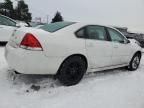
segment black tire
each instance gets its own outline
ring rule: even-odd
[[[75,85],[79,83],[83,77],[86,71],[86,67],[87,68],[85,60],[81,57],[79,56],[74,56],[69,58],[65,61],[64,62],[60,68],[57,76],[58,80],[64,85],[66,86],[70,86]]]
[[[138,53],[136,53],[133,57],[129,64],[128,69],[128,70],[133,71],[137,70],[139,66],[141,58],[141,55]]]

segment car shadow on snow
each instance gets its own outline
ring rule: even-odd
[[[21,87],[21,85],[27,86],[25,87],[27,88],[26,92],[28,92],[32,90],[35,91],[39,91],[40,89],[49,88],[54,88],[60,86],[59,82],[58,81],[54,79],[54,76],[48,75],[34,75],[20,74],[16,74],[14,71],[10,70],[9,69],[8,75],[8,79],[13,82],[11,83],[15,86]]]
[[[27,86],[27,89],[24,91],[28,92],[32,90],[34,91],[38,91],[42,89],[53,88],[57,88],[63,86],[59,83],[60,82],[53,77],[55,76],[45,75],[33,75],[19,74],[15,74],[14,71],[10,70],[9,71],[8,76],[11,81],[12,81],[13,85],[21,87],[19,86],[23,85]],[[87,83],[96,79],[99,80],[103,79],[104,80],[108,78],[118,77],[122,75],[122,76],[126,74],[130,74],[131,72],[126,70],[125,68],[118,68],[120,69],[115,69],[103,71],[91,73],[87,73],[82,80],[81,84],[83,84]]]
[[[101,81],[102,80],[113,79],[117,78],[116,79],[120,77],[121,75],[123,77],[128,75],[133,73],[131,72],[133,71],[129,71],[125,68],[116,68],[118,69],[113,69],[101,71],[99,71],[91,73],[87,73],[84,77],[83,83],[84,82],[88,83],[87,82],[87,81],[96,80],[100,80]]]

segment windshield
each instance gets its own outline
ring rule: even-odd
[[[47,24],[43,26],[39,27],[39,28],[49,32],[56,32],[56,31],[68,26],[74,24],[74,22],[57,22],[55,23]]]

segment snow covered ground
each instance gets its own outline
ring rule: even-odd
[[[140,67],[137,71],[131,72],[124,69],[119,69],[102,72],[85,75],[85,77],[80,84],[70,87],[65,87],[59,84],[58,81],[53,80],[50,76],[46,76],[24,75],[17,75],[15,76],[9,69],[4,57],[4,47],[0,47],[0,108],[144,108],[144,58],[142,58],[142,61]],[[36,85],[41,87],[39,91],[34,91],[31,87],[32,85]]]

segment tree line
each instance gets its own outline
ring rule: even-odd
[[[4,0],[4,2],[2,3],[0,3],[0,14],[7,16],[13,19],[27,22],[31,22],[32,18],[32,13],[29,12],[29,9],[28,4],[25,3],[24,0],[20,0],[16,2],[18,2],[16,7],[13,6],[13,2],[10,0]],[[51,22],[51,23],[63,21],[63,17],[62,17],[60,12],[57,11],[54,17]]]
[[[32,20],[32,15],[29,11],[28,5],[23,1],[25,0],[22,0],[18,1],[17,6],[15,7],[13,6],[13,2],[10,0],[5,0],[4,2],[0,4],[0,14],[7,16],[13,19],[22,21],[29,22]]]

